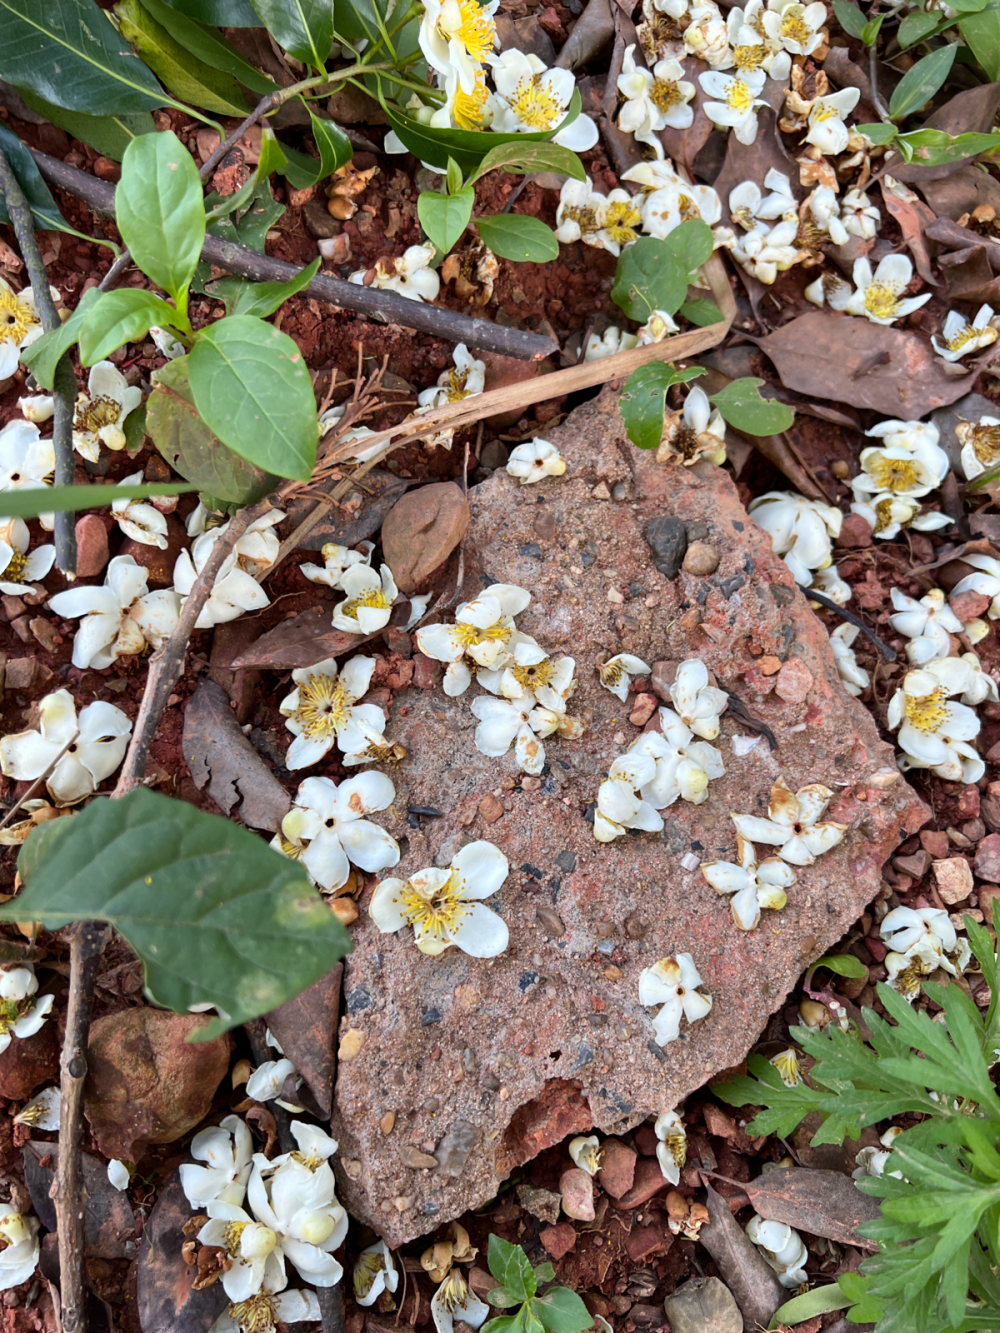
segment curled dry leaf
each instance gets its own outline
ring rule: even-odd
[[[305,1080],[324,1115],[329,1116],[332,1104],[335,1044],[339,1018],[342,964],[338,963],[332,972],[298,996],[267,1016],[267,1025],[298,1072]]]
[[[615,36],[615,27],[610,0],[590,0],[585,9],[573,27],[555,62],[556,67],[574,69],[591,61]]]
[[[785,1299],[786,1293],[776,1277],[732,1214],[727,1202],[706,1182],[706,1203],[711,1221],[700,1229],[699,1239],[715,1260],[722,1278],[736,1300],[748,1328],[767,1328],[774,1312]]]
[[[109,1260],[127,1258],[125,1244],[134,1234],[136,1224],[126,1194],[110,1185],[106,1164],[85,1151],[81,1155],[85,1204],[84,1213],[85,1257]],[[35,1212],[48,1230],[55,1231],[57,1226],[55,1207],[49,1193],[57,1170],[59,1149],[57,1143],[31,1140],[22,1149],[26,1183]]]
[[[309,666],[326,658],[344,654],[360,646],[370,637],[332,629],[329,605],[315,606],[280,624],[260,638],[233,662],[233,668],[260,667],[284,670]]]
[[[137,1268],[137,1312],[143,1333],[174,1333],[178,1328],[188,1333],[206,1333],[228,1304],[228,1298],[219,1282],[200,1290],[194,1290],[191,1284],[196,1271],[183,1262],[182,1249],[187,1238],[183,1229],[193,1215],[176,1174],[159,1196],[145,1225]]]
[[[938,287],[941,281],[933,275],[924,229],[935,222],[935,215],[927,205],[915,197],[906,200],[888,188],[883,188],[882,196],[885,207],[900,227],[906,244],[912,255],[916,269],[925,282]]]
[[[958,163],[953,165],[956,169],[944,178],[924,176],[917,179],[915,183],[939,221],[943,216],[955,220],[982,205],[990,205],[1000,214],[1000,181],[978,166]],[[943,170],[943,168],[920,168],[926,171]],[[909,169],[900,179],[909,180]]]
[[[243,733],[225,691],[214,681],[203,679],[186,705],[184,714],[183,753],[197,788],[205,788],[223,813],[229,815],[238,804],[237,817],[248,826],[275,832],[291,805],[288,794]]]
[[[872,1252],[877,1250],[877,1243],[858,1234],[857,1227],[880,1216],[877,1199],[860,1192],[850,1177],[836,1171],[794,1167],[770,1171],[744,1186],[754,1208],[765,1219],[787,1224],[801,1231]]]

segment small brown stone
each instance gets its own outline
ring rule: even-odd
[[[636,696],[635,706],[629,717],[630,723],[638,727],[644,727],[656,710],[658,701],[654,695],[649,693],[641,693]]]
[[[764,655],[757,661],[757,669],[765,676],[770,676],[776,674],[781,670],[782,664],[781,659],[777,657],[769,655]]]
[[[932,865],[938,890],[943,901],[949,906],[965,900],[973,891],[973,877],[968,861],[961,857],[936,860]]]
[[[949,599],[949,605],[951,609],[963,624],[982,616],[989,605],[990,599],[983,594],[970,590],[961,593],[952,594]]]
[[[916,881],[921,880],[931,866],[931,854],[922,848],[908,856],[900,856],[893,858],[892,866],[898,871],[910,876]]]
[[[672,706],[670,687],[674,682],[679,664],[675,661],[660,661],[653,663],[650,681],[652,689],[657,696],[668,705]]]
[[[543,1228],[539,1234],[539,1238],[543,1247],[553,1260],[557,1262],[574,1248],[577,1238],[577,1232],[569,1223],[564,1222],[556,1225]]]
[[[551,938],[561,938],[565,933],[565,924],[555,911],[547,907],[539,907],[536,912],[536,920],[544,932]]]
[[[44,650],[50,653],[56,653],[61,638],[55,625],[45,617],[40,616],[32,618],[29,622],[29,627],[34,637]]]
[[[391,1134],[395,1125],[396,1117],[395,1112],[388,1112],[381,1117],[380,1122],[380,1129],[383,1135],[387,1136]]]
[[[29,617],[25,614],[20,616],[11,622],[11,626],[21,641],[28,644],[32,638],[29,622]]]
[[[29,690],[37,678],[39,668],[37,661],[34,657],[14,658],[6,664],[5,686],[6,690]]]
[[[942,830],[922,830],[919,835],[921,846],[935,859],[948,857],[950,850],[950,844],[946,833]],[[1000,837],[996,841],[1000,849]],[[996,878],[1000,878],[1000,872],[998,872]]]
[[[121,169],[120,164],[104,156],[98,156],[93,163],[94,174],[101,180],[115,182],[119,180],[121,175]]]
[[[470,515],[468,502],[456,482],[443,482],[422,487],[403,496],[389,512],[382,526],[382,541],[385,558],[391,569],[398,587],[405,592],[413,591],[444,563],[460,542],[468,526]]]
[[[439,1164],[437,1158],[414,1147],[406,1146],[400,1152],[400,1159],[404,1165],[412,1169],[436,1169]]]
[[[426,690],[433,689],[443,672],[443,668],[441,663],[418,652],[413,656],[414,670],[412,684],[417,688]]]
[[[980,813],[981,799],[979,789],[975,785],[971,784],[964,787],[959,796],[956,808],[956,813],[959,818],[964,820],[977,818]]]
[[[75,528],[77,547],[77,565],[76,572],[78,578],[94,578],[101,574],[108,562],[109,554],[108,531],[100,517],[94,514],[87,514],[76,522]]]
[[[845,548],[863,548],[870,547],[873,543],[872,529],[863,516],[854,512],[844,515],[840,533],[836,540],[836,545]]]
[[[1000,885],[994,884],[980,884],[977,889],[977,894],[980,906],[984,913],[986,921],[989,925],[994,926],[994,907],[996,899],[1000,897]]]
[[[611,1198],[618,1200],[631,1189],[635,1176],[637,1152],[618,1139],[609,1137],[603,1142],[601,1164],[597,1178],[600,1185]]]
[[[560,1189],[563,1209],[567,1216],[576,1220],[593,1221],[595,1217],[593,1181],[589,1174],[580,1168],[574,1167],[565,1171],[560,1178]]]
[[[702,541],[695,541],[689,544],[681,567],[688,573],[698,576],[706,576],[715,572],[720,562],[721,555],[717,547]]]
[[[3,608],[4,618],[8,621],[13,621],[25,613],[25,603],[21,598],[13,595],[5,594],[0,599]]]
[[[479,812],[487,823],[492,824],[497,822],[504,814],[503,806],[491,792],[479,802]]]
[[[804,702],[814,682],[812,674],[800,658],[794,657],[788,659],[777,674],[775,693],[788,703],[799,704]]]

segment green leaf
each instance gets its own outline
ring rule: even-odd
[[[665,243],[688,277],[693,278],[710,257],[713,251],[715,242],[711,229],[701,219],[689,219],[678,226],[667,237]]]
[[[789,428],[794,420],[794,412],[792,408],[776,400],[765,400],[760,396],[759,386],[764,382],[759,378],[748,377],[735,380],[719,393],[712,395],[710,400],[726,421],[736,429],[746,434],[761,436],[777,434]]]
[[[207,226],[207,230],[222,239],[234,242],[263,253],[268,232],[287,210],[275,200],[268,180],[258,178],[245,208],[238,209],[235,214],[228,217],[220,217]],[[206,204],[213,206],[218,202],[219,196],[212,194],[206,198]],[[210,273],[210,266],[206,265],[205,271]]]
[[[156,496],[168,496],[190,492],[198,488],[182,483],[169,483],[127,486],[106,486],[90,485],[26,488],[3,493],[2,506],[6,518],[33,519],[44,513],[65,512],[76,512],[87,509],[102,508],[122,499],[144,499]]]
[[[867,21],[866,17],[858,7],[847,0],[833,0],[834,13],[841,26],[848,35],[860,40]]]
[[[898,134],[897,128],[892,124],[880,122],[862,124],[855,126],[857,130],[868,138],[876,145],[882,145],[892,142]]]
[[[475,199],[475,190],[470,186],[462,189],[454,195],[425,191],[418,195],[417,206],[418,216],[424,231],[440,252],[446,255],[461,237],[469,224]]]
[[[191,156],[172,130],[143,136],[131,143],[123,159],[122,177],[116,191],[115,202],[118,228],[136,263],[151,280],[177,300],[185,293],[198,263],[205,234],[205,217],[201,182]]]
[[[248,0],[166,0],[167,5],[178,13],[203,23],[221,27],[247,28],[260,26],[260,19]]]
[[[276,90],[279,85],[246,61],[216,32],[182,13],[164,0],[141,0],[144,6],[159,24],[167,29],[172,37],[184,48],[213,69],[221,71],[233,77],[240,84],[254,92],[263,95]],[[250,8],[253,27],[258,23],[257,17]]]
[[[68,830],[46,838],[44,826],[29,837],[19,857],[19,869],[26,886],[17,899],[0,910],[0,918],[38,921],[53,930],[81,919],[106,921],[121,933],[144,964],[146,992],[153,1001],[183,1015],[197,1005],[214,1005],[221,1014],[197,1035],[203,1041],[280,1006],[329,973],[336,961],[351,950],[349,937],[298,866],[263,844],[260,838],[227,819],[200,811],[190,804],[140,788],[118,801],[94,801],[68,823]]]
[[[679,313],[691,323],[699,327],[705,327],[723,320],[722,312],[714,302],[706,298],[698,298],[693,300],[684,301],[679,308]]]
[[[349,139],[334,122],[320,118],[310,111],[313,136],[320,153],[319,159],[280,143],[269,129],[265,129],[266,157],[263,151],[258,173],[258,181],[276,170],[284,175],[295,189],[303,189],[326,178],[351,159],[353,152]]]
[[[550,1333],[579,1333],[593,1326],[593,1317],[578,1294],[565,1287],[555,1287],[541,1297],[537,1297],[530,1302],[530,1310]]]
[[[791,1325],[807,1321],[821,1314],[849,1307],[854,1302],[843,1293],[838,1284],[834,1283],[817,1287],[784,1303],[775,1312],[768,1327],[775,1330],[780,1324]]]
[[[922,165],[942,165],[966,159],[983,153],[1000,151],[1000,135],[992,134],[966,133],[955,137],[934,129],[922,129],[898,136],[895,142],[905,160],[917,162]]]
[[[958,47],[950,43],[938,48],[912,66],[905,74],[893,92],[889,105],[889,116],[896,121],[901,120],[927,103],[941,87],[950,73]]]
[[[665,395],[671,385],[692,379],[705,372],[697,366],[678,371],[674,365],[655,360],[639,367],[627,379],[619,401],[619,411],[630,440],[641,449],[655,449],[661,444],[665,413]]]
[[[867,23],[866,23],[861,35],[861,39],[866,48],[872,47],[876,40],[884,20],[884,15],[879,15]]]
[[[100,296],[96,288],[89,288],[83,295],[78,305],[61,327],[44,335],[22,351],[20,359],[31,371],[38,383],[44,388],[52,390],[57,366],[61,358],[76,342],[90,307]]]
[[[942,22],[939,12],[919,11],[907,15],[900,24],[897,34],[901,49],[905,49],[920,42],[935,32],[941,26]],[[947,24],[954,20],[945,20]]]
[[[159,297],[143,289],[123,288],[99,293],[98,299],[91,304],[79,333],[80,357],[82,366],[92,366],[126,344],[144,338],[151,327],[172,324],[177,312]]]
[[[672,315],[679,309],[686,296],[689,284],[689,272],[666,240],[653,237],[643,237],[622,252],[617,264],[615,279],[611,294],[613,300],[631,319],[644,324],[654,310],[662,310]]]
[[[508,1295],[502,1287],[496,1287],[489,1292],[486,1298],[489,1304],[498,1308],[509,1308],[522,1303],[516,1298]]]
[[[525,136],[520,135],[510,142],[502,143],[485,155],[469,185],[494,169],[513,173],[524,174],[540,172],[554,172],[581,181],[586,179],[586,171],[577,154],[555,143],[522,143]]]
[[[38,228],[58,230],[88,240],[92,239],[69,225],[63,217],[31,154],[18,137],[4,124],[0,121],[0,144],[31,208],[32,216]],[[0,191],[0,222],[10,222],[5,200]]]
[[[188,356],[175,359],[156,371],[153,377],[153,389],[147,401],[146,429],[158,451],[171,468],[203,491],[226,503],[245,505],[259,500],[274,487],[277,478],[248,462],[222,443],[201,418],[195,407],[188,379]]]
[[[991,81],[1000,80],[1000,0],[992,0],[978,13],[964,15],[958,24],[962,36]]]
[[[321,73],[330,54],[334,35],[333,0],[253,0],[253,6],[263,23],[282,49]]]
[[[551,1262],[547,1261],[534,1267],[534,1271],[536,1276],[536,1280],[540,1285],[555,1280],[555,1269]]]
[[[490,1271],[509,1296],[522,1302],[534,1296],[537,1288],[535,1275],[527,1256],[521,1248],[491,1233],[488,1246],[488,1263]]]
[[[274,313],[288,298],[307,287],[320,268],[321,258],[317,258],[294,277],[284,282],[242,283],[232,313],[238,315],[246,315],[264,318]]]
[[[144,62],[178,99],[219,115],[244,116],[249,107],[233,76],[221,72],[204,63],[178,43],[162,24],[158,23],[139,0],[118,0],[113,9],[119,20],[121,34],[138,51]]]
[[[77,139],[94,148],[101,154],[117,162],[121,161],[125,151],[135,137],[155,131],[155,125],[149,112],[108,116],[91,115],[77,111],[70,111],[46,101],[26,88],[21,88],[21,95],[30,108]]]
[[[813,966],[818,967],[823,967],[837,975],[850,978],[859,979],[867,975],[867,968],[854,955],[830,955],[822,958]]]
[[[548,262],[558,257],[559,245],[551,229],[537,218],[513,214],[502,214],[476,220],[476,226],[484,243],[499,257],[516,262]]]
[[[0,77],[20,87],[26,87],[56,106],[103,115],[147,111],[164,104],[164,95],[153,75],[121,38],[105,13],[89,0],[0,0],[0,25],[4,34],[0,47]]]
[[[253,317],[238,314],[199,331],[189,358],[189,377],[194,403],[205,422],[230,448],[259,467],[280,476],[308,480],[314,467],[318,436],[317,410],[309,373],[299,349],[289,336]]]
[[[516,1315],[508,1315],[495,1317],[486,1322],[482,1329],[482,1333],[519,1333],[520,1312]]]

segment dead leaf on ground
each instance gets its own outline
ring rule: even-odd
[[[857,1227],[880,1216],[878,1200],[860,1191],[852,1178],[835,1171],[794,1167],[773,1170],[748,1183],[744,1187],[756,1211],[765,1219],[787,1224],[801,1231],[872,1252],[878,1249],[876,1242],[859,1235]]]
[[[91,1154],[85,1152],[81,1154],[85,1205],[84,1211],[85,1251],[86,1258],[119,1259],[127,1257],[125,1244],[134,1237],[136,1223],[126,1194],[112,1186],[108,1179],[106,1165]],[[36,1213],[44,1226],[51,1231],[56,1230],[57,1222],[54,1203],[48,1195],[58,1166],[58,1143],[31,1140],[22,1149],[26,1183]]]
[[[927,176],[916,177],[914,182],[939,220],[944,216],[954,220],[982,205],[992,206],[1000,215],[1000,181],[979,167],[971,164],[959,165],[958,169],[943,179]],[[905,181],[911,179],[908,172],[900,177]],[[935,168],[921,168],[920,170],[930,172]],[[898,171],[908,170],[901,166]]]
[[[242,732],[225,691],[214,681],[202,679],[184,708],[183,753],[196,787],[205,788],[224,814],[230,815],[239,802],[237,817],[248,826],[275,832],[290,807],[290,798],[284,788]]]
[[[298,1072],[305,1080],[324,1115],[329,1118],[332,1106],[335,1040],[339,1019],[342,964],[338,964],[330,973],[298,996],[267,1016],[267,1025]]]
[[[815,311],[803,314],[756,343],[772,360],[785,387],[811,397],[825,398],[878,412],[883,417],[915,421],[963,396],[972,387],[977,371],[953,379],[944,373],[941,362],[924,336],[835,312]]]
[[[411,484],[387,471],[372,469],[358,484],[357,495],[359,502],[355,507],[351,496],[346,497],[347,504],[331,508],[299,545],[306,550],[320,550],[324,544],[333,542],[350,547],[373,536],[381,526],[386,515]],[[319,492],[332,490],[342,480],[338,477],[311,485],[310,496],[294,500],[288,508],[285,530],[290,533],[314,511],[316,498]]]
[[[712,133],[714,126],[704,109],[704,103],[712,99],[701,86],[697,76],[699,69],[703,69],[703,63],[695,57],[687,57],[682,62],[684,69],[683,78],[695,86],[695,95],[690,104],[693,112],[693,123],[687,128],[682,130],[668,127],[661,132],[660,138],[668,157],[682,165],[690,178],[694,180],[694,162]]]
[[[176,1175],[161,1193],[146,1223],[138,1259],[137,1313],[143,1333],[174,1333],[181,1328],[186,1333],[206,1333],[228,1305],[228,1299],[219,1281],[199,1291],[192,1290],[192,1280],[198,1270],[185,1264],[180,1251],[187,1238],[182,1229],[193,1214]]]
[[[988,133],[992,128],[997,111],[1000,107],[1000,83],[994,82],[961,91],[930,116],[922,128],[937,129],[956,136],[965,133]],[[894,163],[890,171],[894,178],[905,183],[921,183],[945,180],[963,169],[963,163],[968,163],[970,159],[961,159],[957,162],[928,167],[919,163]]]
[[[935,215],[929,207],[915,196],[911,199],[902,198],[890,188],[883,187],[882,196],[885,207],[899,225],[905,242],[911,253],[918,273],[928,283],[934,286],[940,286],[940,281],[933,274],[924,229],[935,222]]]
[[[614,20],[609,0],[589,0],[587,6],[575,24],[555,62],[556,67],[574,69],[590,61],[613,40],[615,33]]]
[[[788,1295],[733,1215],[727,1203],[706,1181],[706,1203],[711,1221],[700,1230],[699,1239],[715,1260],[721,1277],[732,1293],[742,1313],[748,1328],[767,1328],[772,1316]]]
[[[233,668],[262,667],[284,670],[311,666],[327,658],[342,655],[368,641],[370,637],[333,629],[331,623],[331,609],[328,605],[313,607],[283,622],[261,637],[232,663]]]
[[[736,186],[747,180],[763,182],[768,172],[774,168],[789,177],[793,196],[800,202],[803,196],[796,162],[785,149],[779,134],[775,112],[769,108],[762,108],[758,114],[758,131],[753,144],[741,144],[734,134],[730,135],[725,161],[713,187],[719,195],[723,208],[722,224],[729,225],[729,194]]]

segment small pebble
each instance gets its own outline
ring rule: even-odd
[[[693,575],[706,576],[715,572],[719,565],[721,556],[717,547],[702,541],[694,541],[688,547],[684,557],[682,566],[685,571]]]

